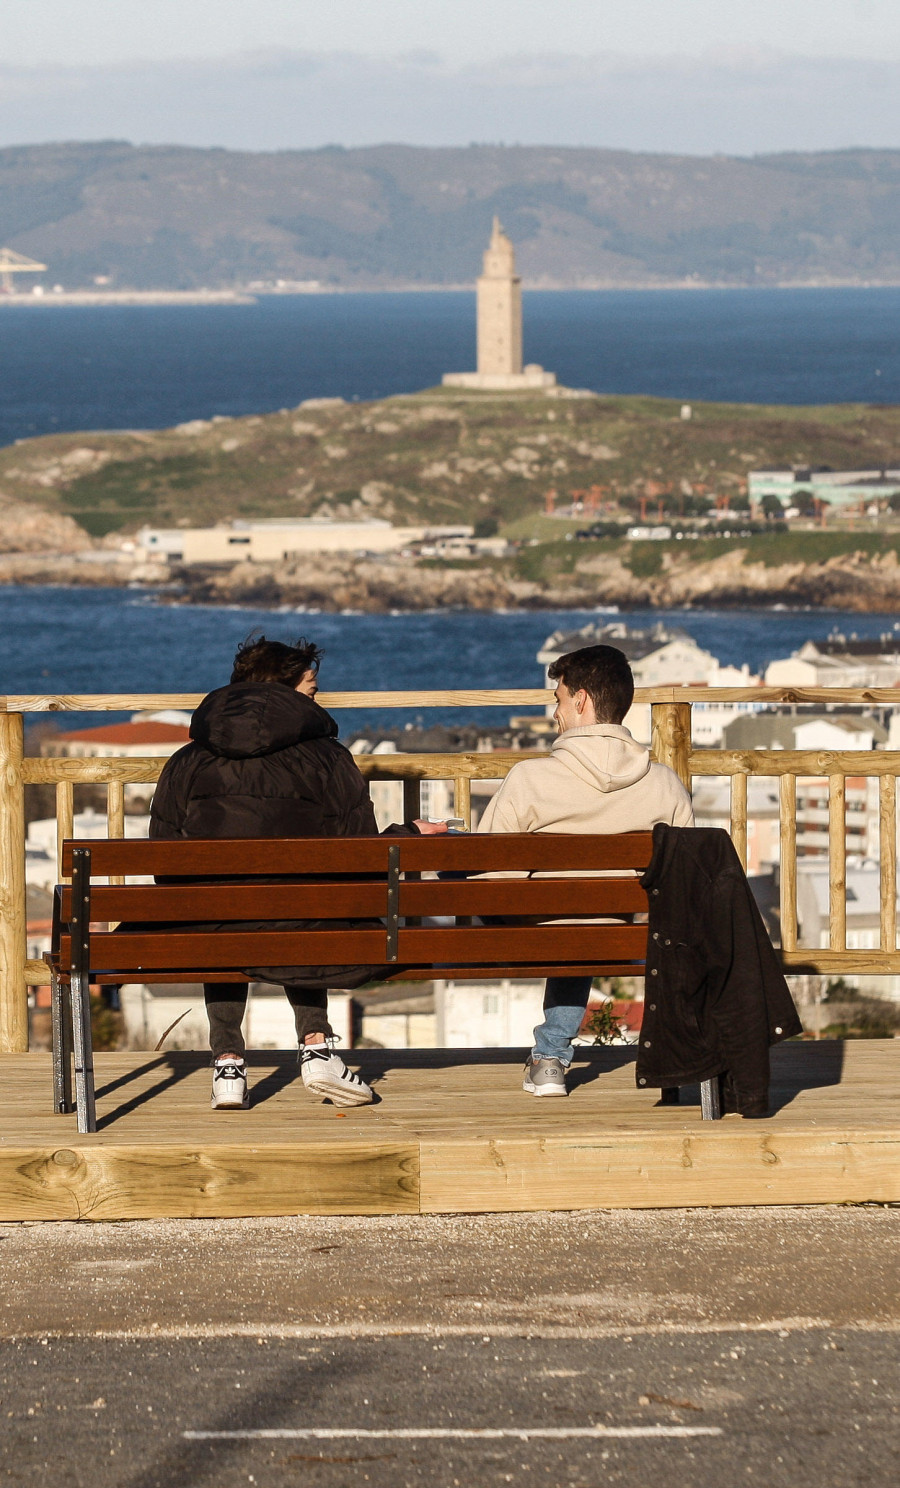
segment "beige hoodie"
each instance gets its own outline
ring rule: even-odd
[[[650,829],[658,822],[679,826],[693,826],[692,798],[671,769],[651,761],[648,748],[638,743],[624,726],[600,723],[567,730],[555,740],[549,758],[523,761],[513,767],[489,805],[478,827],[479,832],[617,833]]]

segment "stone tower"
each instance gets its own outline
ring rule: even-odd
[[[477,372],[483,375],[517,376],[522,374],[522,312],[521,281],[516,272],[514,247],[495,215],[489,247],[484,253],[482,274],[477,282]]]
[[[477,372],[444,373],[443,386],[485,391],[519,391],[556,388],[555,375],[534,364],[523,367],[522,308],[521,281],[516,272],[514,247],[495,216],[489,245],[483,256],[483,271],[477,282]]]

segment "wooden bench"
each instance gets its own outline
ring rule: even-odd
[[[650,862],[653,841],[649,831],[611,836],[485,834],[315,839],[65,841],[61,872],[72,879],[56,888],[51,953],[54,1110],[72,1111],[71,1057],[74,1052],[78,1131],[96,1131],[89,987],[93,985],[251,980],[244,968],[265,966],[384,965],[384,979],[533,977],[553,975],[642,975],[648,933],[646,923],[578,924],[522,923],[522,917],[627,916],[647,910],[647,897],[635,874]],[[376,920],[360,928],[203,930],[188,922]],[[704,1118],[718,1119],[718,1082],[712,1079],[701,1090]],[[518,923],[476,923],[483,916],[520,919]],[[461,876],[492,873],[548,876],[490,878]],[[664,1102],[678,1101],[678,1090],[662,1092]],[[163,882],[125,882],[138,876]],[[421,924],[440,916],[443,924]]]

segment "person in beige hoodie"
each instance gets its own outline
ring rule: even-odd
[[[550,668],[549,677],[556,682],[554,719],[558,731],[549,758],[524,761],[513,767],[488,807],[478,827],[479,832],[615,833],[650,829],[658,823],[693,826],[692,797],[672,770],[651,760],[649,749],[637,742],[622,723],[633,701],[634,679],[625,654],[612,646],[594,645],[563,655]],[[581,1027],[592,983],[591,977],[552,977],[546,981],[543,1022],[534,1029],[535,1044],[526,1066],[523,1090],[536,1095],[568,1095],[564,1076],[573,1056],[572,1041]]]

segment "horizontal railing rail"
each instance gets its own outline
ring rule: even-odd
[[[680,686],[669,685],[635,688],[635,703],[676,703],[757,702],[780,704],[874,704],[900,706],[897,688],[712,687],[695,684]],[[328,709],[541,706],[553,701],[553,690],[535,689],[464,689],[404,691],[320,691],[318,701]],[[206,694],[197,693],[41,694],[0,695],[0,712],[17,713],[51,712],[193,710]]]
[[[900,974],[900,954],[897,949],[897,884],[896,776],[900,773],[900,750],[746,750],[698,749],[692,742],[692,704],[737,702],[826,705],[900,705],[897,689],[663,687],[637,688],[634,701],[651,707],[653,757],[670,766],[689,787],[693,777],[730,779],[729,828],[740,858],[747,865],[749,781],[754,777],[778,778],[781,943],[787,969],[837,975],[845,973]],[[0,1052],[17,1052],[28,1048],[27,986],[46,982],[45,963],[27,959],[25,896],[25,789],[39,784],[56,786],[57,845],[74,835],[75,787],[80,783],[107,786],[107,836],[125,836],[125,788],[130,785],[155,785],[166,757],[99,757],[25,756],[24,715],[37,713],[190,710],[200,702],[201,694],[64,694],[0,696]],[[405,818],[421,815],[421,786],[429,780],[451,783],[455,814],[470,822],[472,782],[501,779],[521,759],[546,754],[546,747],[525,751],[360,754],[355,759],[368,780],[401,782]],[[878,781],[879,946],[863,949],[847,946],[847,778]],[[827,829],[829,882],[828,947],[798,945],[797,786],[802,779],[823,782],[823,830]],[[554,695],[545,688],[398,692],[321,692],[318,700],[329,710],[402,708],[547,707]]]

